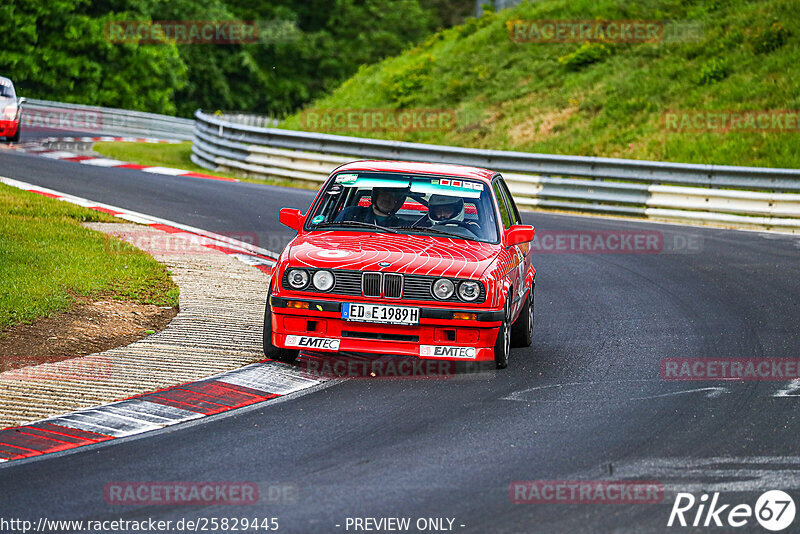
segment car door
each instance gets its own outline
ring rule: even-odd
[[[516,318],[520,305],[520,287],[524,291],[524,279],[525,267],[524,256],[519,245],[513,245],[503,252],[503,261],[508,262],[508,270],[506,275],[512,291],[511,298],[511,317]],[[510,197],[506,186],[501,176],[498,175],[493,181],[493,188],[498,204],[503,231],[507,230],[519,221],[519,214],[513,201],[509,202]]]
[[[524,303],[524,299],[527,289],[526,283],[527,279],[527,273],[532,269],[532,244],[529,242],[514,245],[519,258],[518,270],[519,282],[515,287],[518,291],[519,304],[520,308]],[[523,224],[519,211],[507,185],[502,177],[499,177],[499,182],[505,196],[512,224],[516,225]]]

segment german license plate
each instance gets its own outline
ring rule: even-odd
[[[419,322],[419,308],[409,307],[379,305],[367,304],[343,303],[342,310],[342,319],[352,321],[379,323],[409,325],[417,325]]]

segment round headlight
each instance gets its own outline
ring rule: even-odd
[[[446,279],[439,279],[434,282],[432,290],[435,297],[441,300],[445,300],[449,298],[453,295],[454,291],[454,284],[450,280]]]
[[[313,284],[315,288],[321,291],[328,291],[333,287],[334,283],[334,277],[332,273],[328,271],[324,270],[318,270],[313,276]]]
[[[459,284],[458,292],[461,299],[468,302],[475,301],[479,297],[480,293],[480,286],[478,282],[470,281],[464,281]]]
[[[301,289],[305,288],[308,284],[309,280],[309,275],[305,270],[297,269],[293,269],[288,272],[287,280],[290,286],[295,289]]]

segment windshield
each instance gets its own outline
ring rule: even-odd
[[[307,220],[306,230],[335,228],[363,231],[376,230],[396,233],[425,234],[487,242],[498,243],[498,230],[489,187],[478,181],[449,177],[371,172],[350,172],[337,174],[328,184]]]
[[[13,86],[9,81],[0,79],[0,99],[15,99],[15,94]]]

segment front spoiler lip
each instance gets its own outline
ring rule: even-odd
[[[452,320],[454,313],[472,313],[476,315],[476,321],[481,322],[499,322],[504,320],[505,316],[503,310],[493,311],[478,311],[474,309],[445,309],[437,308],[419,307],[420,311],[420,318]],[[272,309],[279,308],[288,308],[287,301],[302,302],[308,302],[310,307],[320,311],[341,313],[341,303],[337,302],[270,296],[270,305]],[[399,303],[396,305],[404,305]]]

